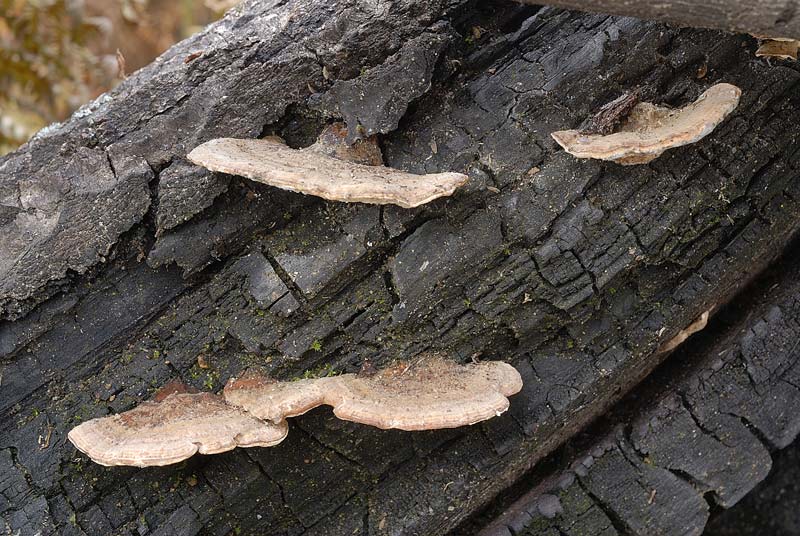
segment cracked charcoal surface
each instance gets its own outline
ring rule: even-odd
[[[39,227],[30,253],[14,248],[28,265],[2,286],[0,460],[4,467],[0,523],[22,534],[166,533],[193,534],[337,534],[446,533],[600,412],[658,363],[653,352],[713,303],[723,302],[782,249],[800,224],[796,170],[799,161],[797,69],[752,61],[744,38],[615,18],[500,4],[477,10],[464,2],[248,2],[213,27],[181,44],[69,121],[0,160],[0,224],[61,212],[56,234]],[[176,375],[201,390],[218,390],[229,377],[254,364],[281,378],[356,370],[367,356],[378,366],[428,349],[445,350],[464,362],[475,354],[513,362],[524,374],[525,388],[505,415],[478,427],[416,434],[378,434],[360,427],[341,427],[325,409],[296,419],[285,444],[269,449],[198,458],[178,467],[140,471],[100,468],[79,455],[62,439],[76,422],[132,408]],[[396,105],[367,101],[359,111],[361,124],[399,125],[381,139],[387,165],[414,172],[463,171],[501,192],[477,187],[415,210],[331,204],[235,180],[206,207],[181,188],[170,201],[192,217],[158,235],[147,213],[160,191],[161,177],[195,145],[217,136],[251,137],[274,129],[308,133],[309,144],[324,124],[308,111],[309,97],[349,80],[378,95],[380,83],[407,66],[401,52],[411,43],[434,61],[429,88],[402,87]],[[743,88],[741,108],[707,139],[634,170],[573,161],[558,152],[548,132],[576,126],[613,95],[648,79],[675,105],[691,100],[718,79]],[[703,384],[705,390],[730,394],[714,408],[756,426],[773,447],[791,441],[794,422],[779,410],[794,387],[784,381],[756,409],[748,405],[750,375],[759,382],[783,373],[753,338],[748,366],[721,372]],[[663,446],[652,454],[731,503],[744,491],[731,472],[675,464],[675,453]],[[626,472],[666,482],[692,515],[650,521],[666,528],[704,521],[704,508],[667,469],[649,471],[635,463]],[[583,511],[601,533],[611,534],[620,520],[612,510],[588,505]],[[68,172],[74,154],[85,154],[94,175]],[[21,184],[38,208],[29,214],[18,207]],[[445,45],[419,37],[437,35],[444,24],[455,37]],[[696,80],[695,73],[704,61],[713,80]],[[721,440],[705,439],[702,447],[719,453]],[[98,182],[90,192],[77,186],[81,178]],[[185,65],[185,56],[202,48],[204,56]],[[703,402],[693,416],[704,423]],[[596,493],[587,487],[574,502]],[[475,41],[473,26],[487,30]]]
[[[159,174],[158,193],[158,207],[156,215],[156,221],[159,234],[189,220],[194,216],[211,205],[216,198],[228,188],[228,179],[212,173],[202,168],[183,162],[178,162],[171,165]]]
[[[791,477],[769,472],[774,462],[786,464],[796,456],[796,445],[775,453],[798,435],[800,402],[794,377],[800,368],[795,341],[800,328],[794,321],[800,305],[800,290],[795,242],[771,279],[741,296],[733,304],[748,314],[730,317],[721,332],[707,335],[710,343],[692,344],[683,350],[681,361],[649,378],[642,391],[611,413],[617,417],[609,422],[616,430],[594,440],[565,470],[533,480],[538,486],[507,507],[479,534],[486,536],[513,530],[515,534],[541,534],[553,529],[569,534],[623,533],[638,534],[716,534],[761,533],[767,528],[777,534],[789,534],[797,525],[790,508],[769,506],[779,492],[792,490]],[[777,372],[737,383],[726,381],[746,370],[757,348],[761,366]],[[538,510],[541,501],[555,495],[563,509],[555,519]],[[706,525],[708,510],[704,497],[725,509]],[[735,411],[728,411],[730,397],[735,393]],[[593,509],[606,515],[587,517],[586,512]],[[722,385],[736,388],[714,389]]]

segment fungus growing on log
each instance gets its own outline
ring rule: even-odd
[[[522,387],[522,380],[516,369],[507,363],[495,361],[463,365],[431,355],[415,363],[399,363],[368,377],[353,375],[337,378],[341,381],[331,383],[327,390],[326,402],[334,407],[334,414],[341,419],[366,424],[384,429],[423,430],[450,428],[474,424],[501,414],[510,407],[507,397],[517,393]]]
[[[437,198],[450,195],[467,181],[467,175],[453,172],[418,175],[379,165],[366,165],[359,163],[352,152],[329,149],[324,140],[304,149],[293,149],[274,139],[243,139],[222,138],[211,140],[195,148],[187,156],[190,161],[214,171],[237,175],[283,189],[321,197],[328,200],[377,204],[393,204],[406,208],[412,208],[429,202]],[[375,162],[374,156],[364,155],[367,163]],[[347,159],[336,158],[345,154]]]
[[[569,153],[580,158],[589,158],[613,161],[623,165],[640,164],[649,162],[661,155],[665,150],[697,142],[711,132],[738,106],[741,90],[730,84],[722,83],[711,87],[694,102],[680,109],[676,109],[645,103],[638,103],[622,123],[617,132],[606,135],[585,134],[577,130],[557,131],[550,135]]]
[[[140,467],[169,465],[188,458],[198,452],[202,454],[212,454],[231,450],[236,447],[271,446],[281,443],[289,431],[286,423],[279,424],[262,421],[233,406],[227,405],[220,396],[209,393],[177,393],[170,394],[159,401],[148,401],[129,411],[116,415],[90,420],[70,430],[68,437],[77,448],[99,464],[108,466],[129,465]]]
[[[282,422],[285,418],[301,415],[314,408],[323,404],[325,397],[324,390],[325,382],[332,378],[305,379],[290,381],[278,381],[260,374],[254,371],[247,371],[242,375],[229,381],[224,389],[224,396],[227,403],[241,408],[256,417],[276,423]]]
[[[680,345],[693,334],[705,328],[711,311],[711,309],[705,311],[688,326],[682,330],[671,339],[665,342],[656,352],[660,354],[669,352]]]
[[[514,367],[501,361],[462,365],[435,355],[427,355],[412,363],[400,363],[371,375],[346,374],[339,376],[291,382],[279,382],[251,375],[229,382],[225,389],[225,399],[259,418],[280,422],[282,418],[300,414],[322,404],[333,405],[335,415],[341,419],[369,425],[384,429],[423,430],[450,428],[473,424],[503,413],[510,406],[507,397],[518,392],[522,386],[521,377]]]

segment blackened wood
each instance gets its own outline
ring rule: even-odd
[[[545,4],[570,9],[627,16],[650,20],[655,20],[682,26],[711,28],[739,32],[744,32],[762,36],[800,38],[800,13],[796,0],[717,0],[709,1],[675,0],[655,3],[651,2],[632,2],[625,0],[517,0],[532,4]]]
[[[174,48],[87,109],[0,161],[3,236],[2,280],[0,459],[4,465],[0,515],[13,533],[285,534],[445,533],[612,404],[665,358],[656,350],[713,304],[725,301],[777,255],[800,226],[798,163],[800,112],[797,69],[754,60],[749,39],[617,18],[499,3],[395,1],[248,2],[217,24]],[[255,364],[282,378],[358,370],[366,357],[378,367],[428,349],[447,351],[456,359],[503,359],[518,366],[527,384],[506,416],[466,429],[414,434],[382,431],[340,422],[321,409],[294,420],[286,443],[272,449],[241,450],[162,469],[107,469],[94,465],[65,442],[66,430],[85,419],[134,407],[175,376],[202,390],[218,390],[229,377]],[[183,156],[209,137],[280,134],[292,147],[308,146],[337,112],[378,131],[387,165],[414,172],[465,171],[472,179],[457,196],[412,210],[328,203],[227,176],[198,196]],[[667,153],[647,166],[628,168],[571,158],[557,148],[548,133],[577,126],[605,103],[646,81],[667,104],[686,104],[718,80],[736,84],[745,92],[739,110],[702,142]],[[414,71],[417,82],[388,99],[372,85],[403,77],[413,58],[426,63]],[[330,105],[323,96],[340,81],[376,99]],[[341,90],[338,99],[360,98],[360,92]]]

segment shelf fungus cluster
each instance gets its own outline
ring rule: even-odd
[[[674,109],[647,103],[637,103],[615,132],[607,135],[590,134],[577,130],[558,131],[551,134],[554,140],[569,153],[577,157],[606,160],[625,165],[642,164],[652,161],[667,150],[696,142],[709,134],[737,107],[741,93],[739,88],[730,84],[720,83],[709,88],[694,102],[680,109]]]
[[[377,204],[394,204],[404,208],[413,208],[445,196],[449,196],[469,179],[465,174],[450,172],[418,175],[383,166],[378,152],[378,160],[372,153],[365,158],[356,151],[336,145],[341,137],[335,134],[343,128],[335,124],[323,132],[316,144],[303,149],[291,149],[278,138],[252,139],[219,138],[211,140],[197,147],[186,156],[189,160],[212,171],[236,175],[286,190],[317,196],[328,200]]]
[[[508,397],[522,389],[522,379],[514,366],[501,362],[484,362],[461,365],[436,355],[424,355],[409,363],[399,363],[373,374],[345,374],[338,376],[282,382],[251,372],[229,381],[222,396],[207,393],[169,392],[124,413],[89,421],[70,430],[69,439],[77,448],[102,465],[158,466],[179,462],[197,453],[210,454],[226,451],[237,447],[272,446],[281,442],[289,432],[285,418],[300,415],[320,405],[331,405],[337,418],[385,429],[428,430],[470,425],[500,415],[509,407]]]

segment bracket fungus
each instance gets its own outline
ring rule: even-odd
[[[666,150],[696,142],[710,133],[737,107],[741,93],[738,87],[724,82],[710,87],[695,101],[680,109],[674,109],[649,103],[637,103],[616,132],[606,135],[587,134],[577,130],[558,131],[551,134],[554,140],[569,153],[580,158],[589,158],[613,161],[623,165],[642,164],[649,162],[661,155]]]
[[[237,175],[283,189],[321,197],[327,200],[376,204],[394,204],[404,208],[413,208],[444,196],[449,196],[469,179],[466,175],[452,172],[418,175],[379,165],[367,165],[376,163],[374,156],[358,157],[356,152],[343,149],[333,149],[325,143],[326,130],[317,143],[304,149],[293,149],[275,139],[241,139],[227,138],[213,139],[195,148],[186,156],[190,161],[213,171]]]
[[[700,331],[706,327],[712,308],[704,312],[691,323],[672,338],[664,343],[657,351],[656,354],[661,354],[669,352],[678,347],[692,335]]]
[[[800,49],[800,40],[788,38],[763,38],[755,54],[758,57],[775,58],[783,60],[797,60]]]
[[[305,379],[290,381],[278,381],[262,375],[250,369],[240,376],[229,380],[224,389],[224,396],[227,403],[241,408],[258,418],[277,423],[282,421],[286,418],[301,415],[314,408],[323,404],[325,399],[324,386],[331,378]]]
[[[387,429],[424,430],[456,427],[473,424],[501,414],[510,406],[507,398],[522,389],[522,379],[514,367],[503,362],[486,362],[461,365],[429,353],[410,363],[401,363],[372,374],[346,374],[339,376],[281,382],[250,372],[229,381],[224,390],[224,397],[210,393],[192,393],[180,384],[168,383],[152,400],[121,414],[90,420],[72,429],[67,435],[74,446],[101,465],[161,466],[179,462],[197,453],[210,454],[224,452],[237,447],[275,446],[288,435],[287,417],[297,416],[323,404],[332,405],[337,418]]]
[[[225,389],[225,399],[260,418],[279,422],[282,418],[301,414],[321,404],[332,405],[335,416],[341,419],[373,426],[384,429],[425,430],[457,427],[476,423],[503,413],[510,406],[507,397],[518,392],[522,386],[521,378],[515,367],[503,362],[486,362],[462,365],[435,355],[427,355],[412,363],[400,363],[370,375],[345,374],[340,376],[290,382],[279,382],[251,375],[229,382]]]
[[[209,454],[224,452],[238,447],[271,446],[278,444],[287,436],[288,428],[286,423],[273,423],[260,420],[236,407],[226,404],[222,397],[209,393],[196,393],[174,392],[161,400],[149,401],[129,411],[116,415],[90,420],[72,429],[68,435],[69,439],[77,448],[99,464],[107,466],[130,465],[139,467],[168,465],[188,458],[196,453]]]

